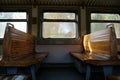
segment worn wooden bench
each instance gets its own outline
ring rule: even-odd
[[[83,43],[84,51],[83,53],[77,52],[70,52],[70,53],[74,58],[75,59],[76,59],[86,64],[87,65],[86,70],[86,80],[90,80],[91,67],[94,66],[99,66],[103,67],[103,69],[105,77],[110,74],[112,73],[112,66],[119,65],[120,65],[120,59],[118,58],[116,41],[116,37],[115,32],[113,27],[108,27],[110,28],[107,28],[103,30],[97,31],[93,33],[89,34],[86,34],[84,37]]]
[[[107,76],[107,80],[120,80],[120,74],[115,74],[117,75],[111,75]]]
[[[40,63],[48,54],[49,53],[43,52],[44,53],[39,53],[35,52],[35,40],[34,36],[33,36],[30,34],[26,33],[14,28],[14,25],[13,25],[9,23],[8,23],[6,28],[4,37],[3,42],[3,54],[1,58],[0,56],[0,67],[6,67],[7,69],[7,74],[16,74],[17,72],[17,67],[30,67],[30,71],[32,76],[32,80],[36,80],[35,73],[36,65]]]

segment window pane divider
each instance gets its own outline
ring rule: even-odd
[[[0,22],[11,21],[18,22],[22,22],[20,21],[25,22],[28,20],[26,19],[0,19]]]
[[[78,22],[75,20],[57,20],[53,19],[55,20],[51,19],[45,19],[42,21],[49,22]]]
[[[104,23],[108,22],[115,23],[120,23],[120,20],[91,20],[91,22],[97,22]]]

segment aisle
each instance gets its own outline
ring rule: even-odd
[[[75,68],[69,68],[65,67],[67,68],[42,68],[38,71],[37,76],[38,80],[84,80],[84,76],[79,73]]]

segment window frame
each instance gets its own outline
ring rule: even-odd
[[[30,27],[31,23],[31,13],[32,11],[30,7],[26,6],[23,7],[19,6],[15,7],[17,6],[1,6],[0,11],[1,12],[26,12],[26,15],[27,19],[0,19],[0,22],[7,22],[5,21],[14,22],[27,22],[27,33],[31,33],[31,25]],[[3,38],[0,38],[0,44],[2,44],[3,40]]]
[[[87,13],[86,11],[87,16],[86,14],[87,19],[86,17],[87,23],[88,28],[87,26],[86,29],[86,33],[89,34],[91,30],[91,23],[96,23],[94,22],[101,23],[110,23],[108,22],[113,23],[120,23],[120,21],[118,20],[92,20],[91,17],[91,13],[96,13],[109,14],[119,14],[120,10],[119,8],[114,8],[116,7],[109,8],[107,7],[103,9],[103,7],[90,7],[86,9]]]
[[[66,19],[46,19],[42,18],[42,27],[41,25],[42,29],[42,31],[44,26],[43,25],[44,22],[59,22],[57,23],[62,22],[72,22],[76,24],[75,28],[76,26],[76,33],[75,38],[50,38],[53,39],[74,39],[78,37],[77,31],[78,29],[78,24],[77,26],[78,22],[77,17],[76,18],[76,14],[77,13],[73,12],[68,11],[70,12],[66,11],[68,12],[64,11],[61,12],[60,10],[60,12],[56,11],[58,12],[54,11],[47,11],[48,13],[52,13],[50,12],[57,13],[74,13],[75,15],[75,19],[74,20]],[[43,35],[43,30],[42,33],[42,38],[46,39],[48,38],[44,38]],[[44,13],[43,11],[43,16],[44,14],[46,11]]]
[[[91,19],[91,23],[90,23],[90,33],[91,33],[91,23],[111,23],[112,24],[112,23],[119,23],[120,24],[120,20],[93,20]],[[118,14],[118,13],[101,13],[101,14]],[[100,12],[99,12],[100,13]],[[92,13],[91,14],[92,14]],[[109,24],[108,24],[109,25]],[[107,26],[107,25],[106,26]],[[117,38],[117,37],[116,37]]]
[[[41,14],[39,17],[38,21],[40,22],[38,26],[38,37],[37,42],[38,44],[42,44],[46,45],[46,44],[48,45],[55,44],[53,45],[57,44],[55,45],[59,44],[61,45],[68,44],[66,45],[75,44],[79,44],[79,40],[78,42],[80,34],[80,9],[77,7],[71,7],[73,8],[69,7],[60,7],[56,6],[58,7],[53,6],[51,7],[39,7],[38,15],[39,14]],[[70,13],[75,13],[76,16],[74,17],[79,17],[74,19],[78,19],[75,21],[79,24],[76,24],[76,30],[77,28],[76,33],[76,38],[43,38],[42,35],[42,22],[45,21],[47,22],[48,21],[49,22],[51,20],[45,20],[47,19],[44,20],[43,17],[43,13],[46,12],[58,12],[63,13],[61,12],[65,13],[63,12],[67,13],[72,12]],[[71,22],[75,20],[53,20],[51,21],[57,22],[55,21],[61,22],[62,21],[67,22],[65,21]]]

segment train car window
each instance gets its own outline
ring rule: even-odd
[[[120,20],[120,15],[118,14],[111,14],[105,13],[107,14],[103,13],[92,13],[91,15],[91,19],[94,20]]]
[[[113,24],[115,28],[116,36],[118,38],[120,38],[120,15],[118,14],[108,13],[110,14],[106,13],[91,13],[91,20],[90,27],[91,25],[90,32],[93,32],[104,29],[104,27],[105,29],[107,25],[112,24]]]
[[[0,12],[0,38],[3,38],[4,36],[5,29],[6,27],[6,23],[12,23],[15,27],[16,28],[22,31],[27,32],[27,13],[25,12]]]
[[[45,38],[76,38],[77,36],[77,23],[76,14],[73,12],[68,12],[70,13],[64,12],[43,12],[43,16],[42,29],[42,37]]]

